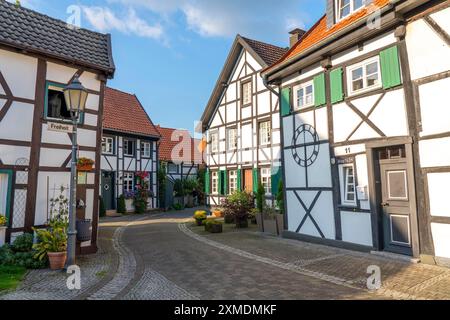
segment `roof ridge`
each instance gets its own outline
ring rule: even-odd
[[[106,88],[111,90],[126,94],[132,96],[136,96],[136,94],[127,92],[120,89],[113,88],[109,86],[106,86]]]
[[[0,0],[3,4],[8,6],[12,9],[25,11],[29,13],[44,17],[59,23],[66,25],[68,25],[68,23],[62,20],[51,16],[26,7],[21,6],[23,5],[17,6],[15,4],[5,0]],[[86,32],[95,34],[103,36],[107,36],[109,34],[107,33],[103,33],[96,31],[91,30],[86,28],[76,27],[77,32],[78,31],[86,31]]]
[[[241,36],[242,39],[246,41],[252,41],[260,43],[266,45],[274,47],[279,49],[286,50],[288,50],[284,47],[282,47],[277,45],[262,41],[250,38],[243,36]]]

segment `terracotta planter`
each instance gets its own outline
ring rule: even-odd
[[[62,252],[54,253],[49,252],[48,255],[50,266],[51,270],[60,270],[64,268],[67,256],[67,254],[66,252]]]
[[[93,165],[78,165],[77,168],[78,171],[81,172],[89,172],[93,170]]]
[[[2,247],[5,243],[6,231],[7,227],[5,226],[0,226],[0,247]]]

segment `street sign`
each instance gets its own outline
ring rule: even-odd
[[[49,122],[47,125],[48,126],[48,130],[51,131],[67,133],[72,133],[73,131],[73,125],[68,124],[56,123]]]

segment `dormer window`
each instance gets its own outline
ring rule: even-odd
[[[337,4],[336,6],[337,10],[337,19],[338,21],[343,19],[362,8],[366,5],[367,0],[336,0]]]

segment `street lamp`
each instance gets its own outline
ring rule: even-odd
[[[67,255],[66,268],[75,264],[76,234],[77,236],[76,223],[76,203],[77,167],[77,125],[80,113],[84,111],[88,93],[76,76],[73,81],[69,85],[64,88],[64,95],[67,108],[70,112],[73,126],[72,133],[72,144],[71,169],[69,215],[69,224],[67,244]]]

